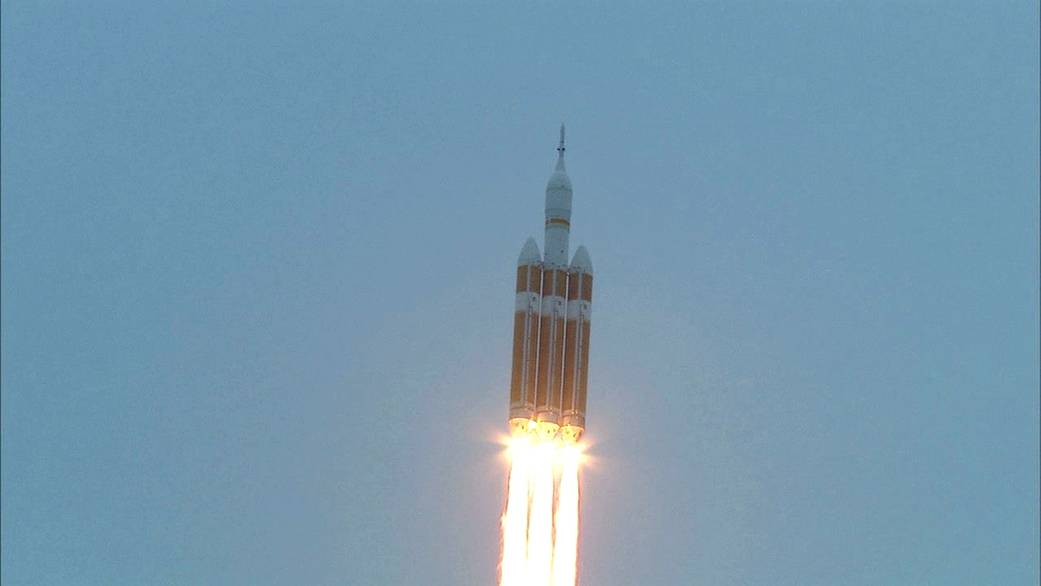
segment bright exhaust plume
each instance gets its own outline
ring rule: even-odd
[[[510,466],[506,506],[502,519],[502,553],[500,569],[500,586],[575,586],[577,582],[577,558],[579,527],[579,469],[582,450],[576,445],[538,439],[535,434],[512,437],[508,451]]]
[[[555,515],[555,534],[553,564],[553,586],[572,586],[576,585],[579,524],[579,483],[578,470],[580,455],[576,446],[564,445],[557,454],[560,468],[560,476],[557,493],[557,507]]]
[[[528,494],[532,447],[526,438],[515,438],[511,443],[508,453],[510,461],[507,502],[502,521],[502,536],[501,586],[523,586],[526,582],[527,563],[526,556],[527,542]]]

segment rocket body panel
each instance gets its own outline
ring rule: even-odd
[[[546,254],[546,267],[566,269],[569,241],[569,224],[564,224],[557,222],[552,223],[547,219],[545,232]]]
[[[547,267],[552,267],[566,269],[568,260],[572,192],[569,181],[565,182],[559,179],[563,168],[563,162],[562,157],[558,163],[558,170],[550,180],[546,190],[545,217],[545,263]]]

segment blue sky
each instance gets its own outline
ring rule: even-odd
[[[2,3],[2,469],[1,578],[10,584],[490,584],[494,581],[505,471],[497,436],[504,431],[515,257],[529,234],[541,238],[543,188],[554,164],[557,124],[568,121],[568,166],[574,187],[572,246],[587,245],[597,271],[591,350],[589,422],[594,462],[584,476],[581,581],[602,586],[637,584],[1035,584],[1039,570],[1038,327],[1038,7],[1030,2],[803,3],[532,4],[523,6],[445,3],[17,3]]]

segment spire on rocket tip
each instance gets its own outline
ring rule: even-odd
[[[541,259],[541,254],[534,238],[530,236],[525,243],[518,258],[518,266],[521,266],[538,263]]]
[[[593,273],[593,269],[590,257],[587,250],[584,246],[579,246],[574,255],[571,264],[571,271],[580,270],[591,275]]]
[[[547,186],[547,191],[558,190],[570,192],[572,189],[571,183],[567,173],[564,161],[565,145],[565,128],[562,122],[560,129],[560,141],[557,149],[558,153],[558,157],[554,171],[549,180]]]
[[[559,144],[557,149],[558,153],[558,158],[556,166],[556,170],[566,172],[564,166],[565,140],[565,126],[562,121],[560,128],[560,135]]]

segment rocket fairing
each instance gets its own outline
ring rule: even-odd
[[[509,424],[514,434],[535,430],[544,439],[554,438],[559,430],[564,441],[576,442],[585,429],[585,420],[590,319],[592,296],[592,267],[587,250],[580,246],[569,266],[568,260],[572,196],[572,187],[564,163],[564,128],[562,124],[556,166],[547,184],[545,202],[545,256],[541,257],[534,239],[529,238],[522,249],[518,264],[514,327],[513,366],[510,393]]]

